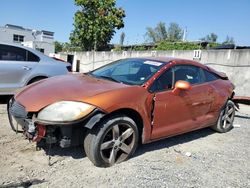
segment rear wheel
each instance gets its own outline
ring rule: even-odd
[[[230,100],[228,100],[223,110],[221,110],[219,118],[216,125],[212,126],[211,128],[218,132],[223,133],[230,131],[233,127],[233,123],[235,114],[235,107],[234,103]]]
[[[138,130],[136,125],[134,121],[130,118],[126,116],[121,115],[117,115],[106,119],[103,121],[88,133],[84,141],[84,146],[85,152],[88,158],[93,162],[95,166],[102,167],[108,167],[126,160],[133,154],[136,149],[138,142]]]

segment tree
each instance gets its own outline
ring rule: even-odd
[[[146,30],[147,30],[146,34],[145,34],[149,41],[154,43],[158,42],[157,39],[158,41],[157,36],[157,34],[153,28],[149,27],[147,27]]]
[[[232,37],[227,36],[226,39],[222,44],[235,44],[234,38]]]
[[[156,27],[155,30],[155,31],[157,34],[157,40],[160,41],[164,40],[168,37],[167,30],[166,26],[164,22],[159,22]]]
[[[54,42],[55,48],[55,53],[57,53],[63,51],[63,43],[61,43],[57,41]]]
[[[215,43],[216,42],[218,37],[215,33],[212,33],[208,35],[207,36],[200,39],[200,40],[204,41],[211,42]]]
[[[73,46],[81,47],[82,50],[101,50],[105,48],[108,44],[112,38],[115,32],[115,29],[119,29],[124,27],[124,23],[123,19],[125,16],[125,11],[121,8],[116,8],[116,0],[75,0],[75,5],[79,6],[79,10],[75,13],[74,20],[74,29],[70,36],[70,41]]]
[[[155,28],[147,27],[146,30],[147,30],[146,35],[149,40],[150,41],[154,43],[160,42],[166,40],[172,42],[179,41],[181,40],[183,35],[183,31],[181,27],[176,23],[170,23],[169,27],[167,28],[164,22],[159,22]]]
[[[125,33],[123,31],[120,36],[120,46],[123,46],[125,38]]]
[[[173,42],[180,41],[182,39],[183,35],[183,29],[176,23],[170,23],[170,25],[168,29],[168,35],[167,39],[168,41]]]
[[[147,27],[146,30],[147,30],[146,35],[147,36],[149,41],[155,43],[166,39],[167,37],[167,31],[166,26],[164,22],[159,22],[155,28]]]

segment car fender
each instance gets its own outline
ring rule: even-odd
[[[85,127],[89,129],[91,129],[106,115],[103,113],[98,113],[94,115],[93,115],[84,126]]]
[[[41,77],[47,78],[50,76],[46,74],[34,74],[36,75],[32,75],[32,77],[29,77],[25,82],[23,86],[27,86],[30,82],[32,80],[36,78]]]

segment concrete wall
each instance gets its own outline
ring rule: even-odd
[[[196,60],[213,68],[219,71],[225,72],[229,77],[232,82],[236,85],[236,94],[240,96],[250,96],[250,50],[248,49],[246,50],[207,50],[201,51],[201,57]],[[75,70],[77,60],[80,60],[80,72],[86,72],[95,69],[112,61],[117,60],[122,58],[135,57],[165,56],[175,57],[189,59],[194,59],[194,51],[178,51],[172,50],[174,51],[134,51],[112,52],[95,52],[95,54],[92,52],[78,52],[72,53],[74,56],[73,70]],[[65,59],[65,54],[61,54],[61,57]]]

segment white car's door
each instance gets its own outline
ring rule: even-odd
[[[29,76],[34,68],[38,65],[39,58],[32,53],[25,49],[13,46],[0,44],[0,93],[12,94],[14,93],[16,89],[23,87],[26,82],[26,80]]]

